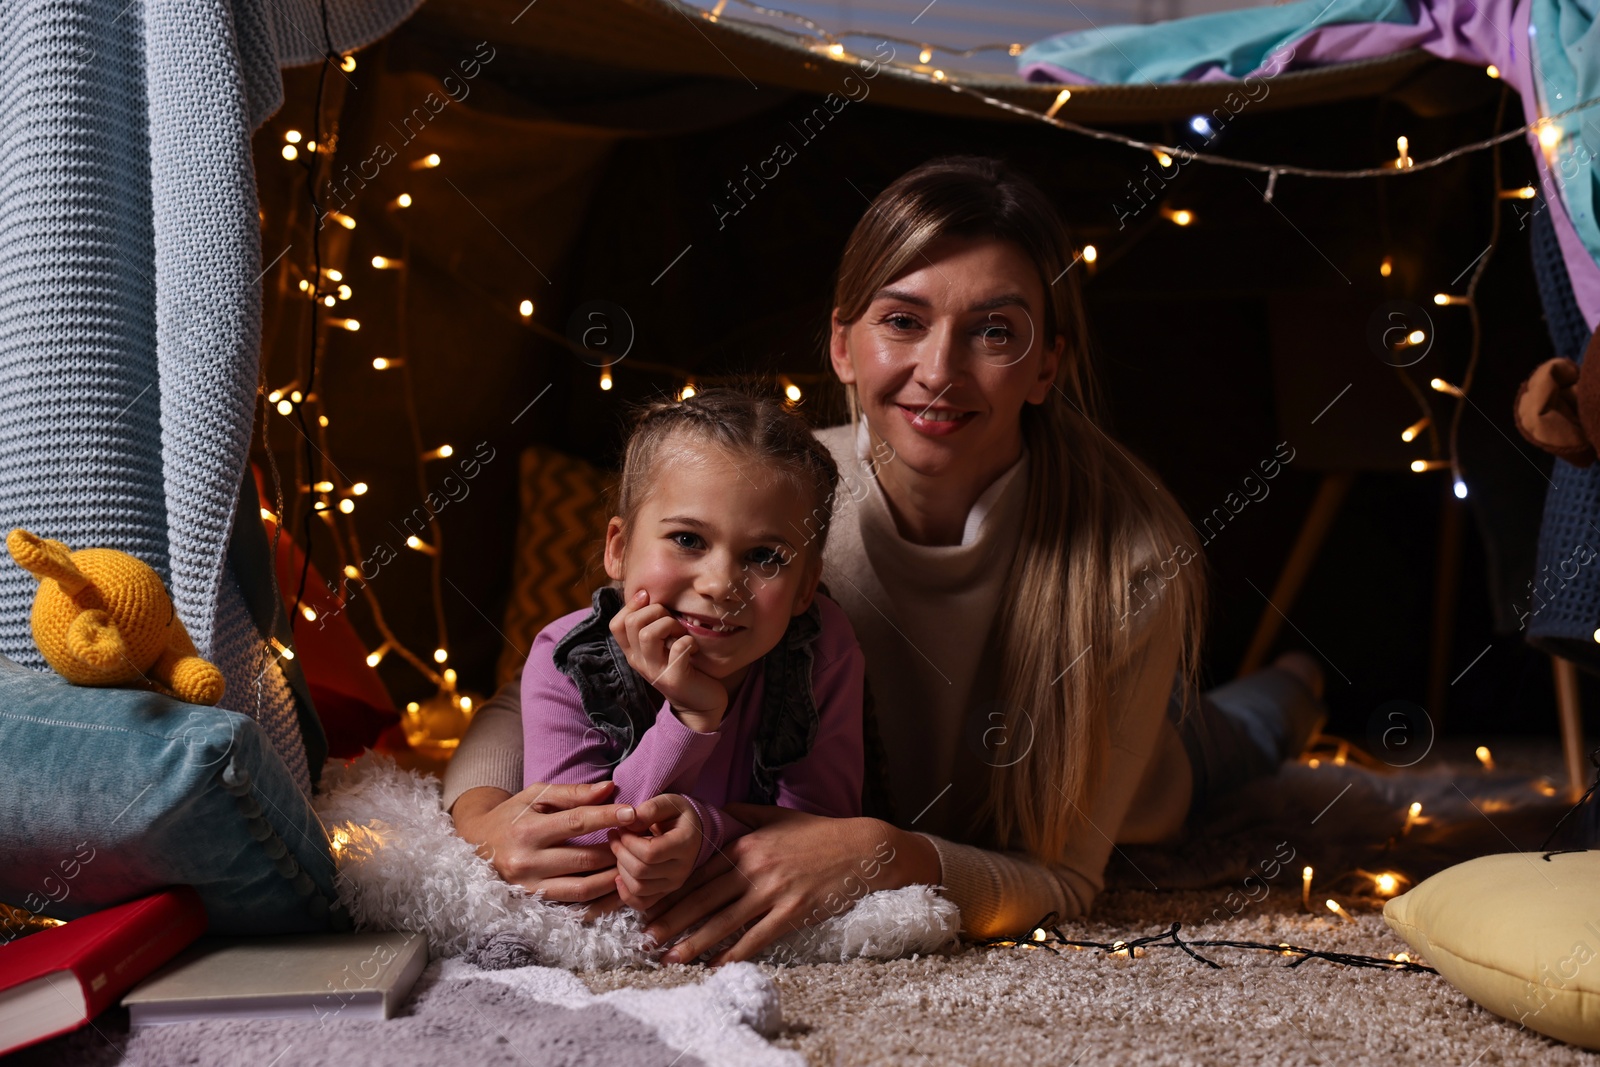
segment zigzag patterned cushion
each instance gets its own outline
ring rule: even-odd
[[[608,517],[604,499],[610,476],[584,461],[542,446],[531,446],[520,457],[520,512],[511,596],[508,601],[503,630],[511,643],[504,647],[497,666],[497,686],[510,680],[521,666],[523,657],[516,648],[529,649],[539,630],[560,616],[589,606],[593,589],[606,580],[603,568],[603,533]]]

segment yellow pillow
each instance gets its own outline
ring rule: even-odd
[[[1453,985],[1484,1008],[1558,1040],[1589,1048],[1600,1048],[1600,850],[1550,855],[1534,852],[1484,856],[1441,871],[1385,905],[1384,920]]]

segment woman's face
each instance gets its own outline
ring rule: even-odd
[[[1025,252],[1014,244],[993,238],[944,238],[930,244],[914,268],[880,289],[855,323],[841,324],[835,309],[830,346],[831,362],[841,382],[854,385],[873,434],[891,444],[897,460],[926,476],[994,462],[995,455],[1016,456],[1021,442],[1020,413],[1024,403],[1042,403],[1052,388],[1065,339],[1042,337],[1045,295],[1040,277]]]

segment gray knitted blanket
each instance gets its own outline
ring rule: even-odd
[[[0,533],[17,525],[74,547],[113,547],[145,559],[170,583],[177,609],[201,652],[223,669],[228,687],[222,706],[257,717],[294,774],[310,785],[291,691],[245,604],[227,555],[248,454],[259,365],[262,253],[250,138],[253,130],[282,103],[281,67],[318,61],[324,39],[317,0],[0,0],[0,354]],[[372,42],[410,14],[421,0],[327,0],[329,38],[341,53]],[[35,580],[8,560],[0,565],[0,655],[43,669],[28,626]]]

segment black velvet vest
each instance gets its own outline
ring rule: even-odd
[[[562,638],[552,654],[555,667],[574,681],[589,722],[612,744],[617,762],[632,752],[645,730],[652,725],[665,698],[630,666],[608,626],[623,604],[620,591],[609,585],[595,590],[592,613]],[[812,688],[813,668],[812,644],[821,630],[819,607],[814,600],[806,612],[792,618],[780,642],[755,665],[764,675],[761,715],[755,738],[750,791],[746,802],[770,805],[776,803],[778,770],[805,757],[814,744],[820,720]]]

